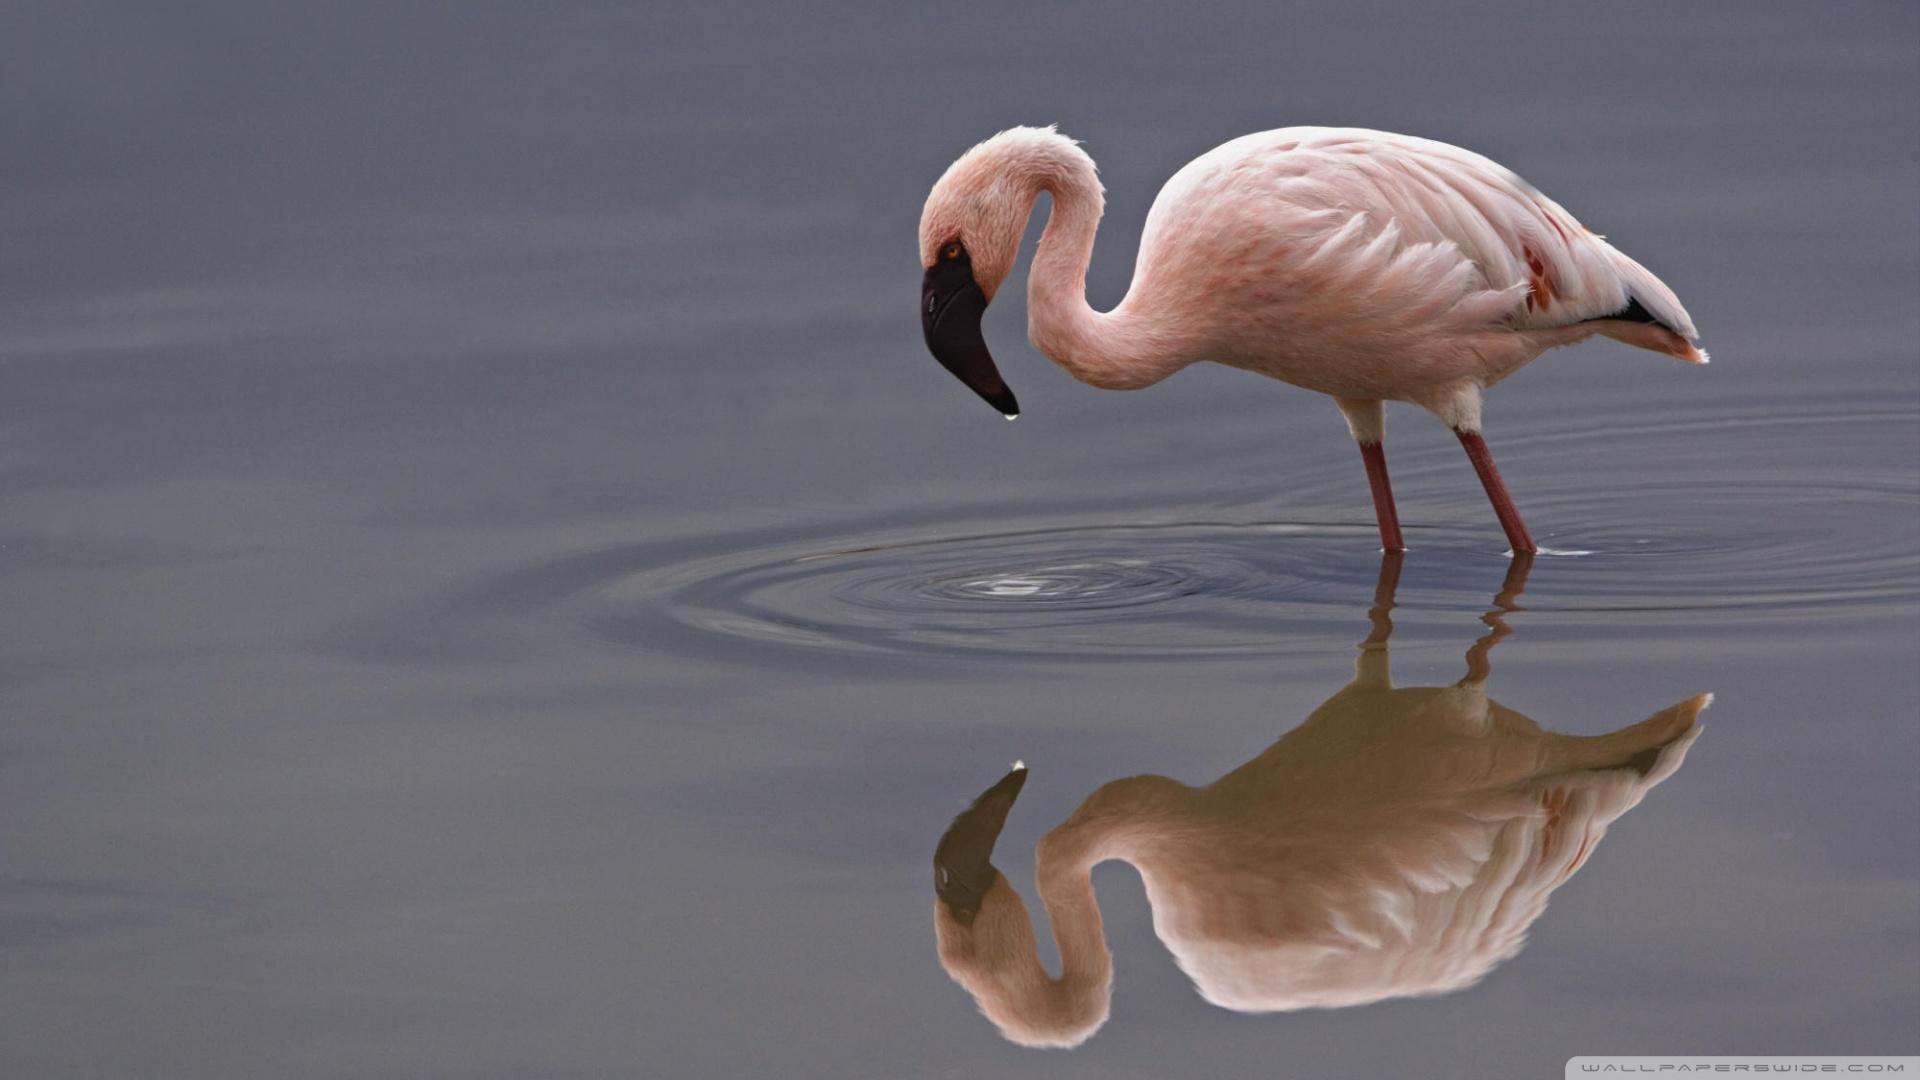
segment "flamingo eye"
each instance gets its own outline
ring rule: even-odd
[[[958,258],[962,252],[961,244],[955,243],[947,245],[943,252],[943,258],[947,260],[953,260]]]

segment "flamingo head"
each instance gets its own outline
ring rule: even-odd
[[[1085,1041],[1104,1023],[1109,1013],[1110,979],[1050,979],[1039,963],[1034,928],[1026,905],[1004,876],[990,863],[991,852],[1027,774],[1019,763],[955,819],[939,842],[935,856],[935,932],[940,962],[950,976],[973,996],[979,1008],[1011,1042],[1030,1047],[1072,1047]]]
[[[981,332],[981,320],[987,305],[1014,266],[1023,230],[1038,193],[1029,170],[1022,169],[1030,136],[1043,130],[1022,128],[1004,132],[974,147],[948,168],[932,190],[923,209],[919,233],[921,262],[924,270],[921,311],[925,340],[935,358],[972,390],[1010,420],[1019,414],[1017,400],[999,373]]]
[[[971,926],[983,907],[988,893],[1002,877],[991,861],[992,850],[1006,822],[1006,818],[1026,780],[1027,769],[1018,763],[1004,777],[983,793],[951,823],[937,845],[934,860],[935,891],[942,914],[960,927]]]

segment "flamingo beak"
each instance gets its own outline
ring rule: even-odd
[[[955,920],[964,925],[970,924],[979,911],[986,893],[1000,874],[990,861],[993,848],[1028,774],[1024,765],[1018,764],[1003,778],[987,790],[953,820],[939,842],[934,857],[935,894]]]
[[[963,252],[956,258],[943,258],[925,272],[921,306],[924,334],[929,349],[938,362],[1010,421],[1020,413],[1017,400],[1002,378],[984,341],[981,322],[988,300],[971,273],[970,259]]]

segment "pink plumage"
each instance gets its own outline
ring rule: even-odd
[[[927,200],[920,225],[924,330],[936,359],[1010,417],[1018,408],[979,336],[979,316],[1013,266],[1025,223],[1040,192],[1051,195],[1054,207],[1029,278],[1029,332],[1035,346],[1081,381],[1114,390],[1146,387],[1201,359],[1237,366],[1334,397],[1366,458],[1384,549],[1403,549],[1381,447],[1383,401],[1407,401],[1427,408],[1460,434],[1516,553],[1536,550],[1480,438],[1481,392],[1549,349],[1600,334],[1692,362],[1706,363],[1691,319],[1671,289],[1515,174],[1481,155],[1445,143],[1362,129],[1298,127],[1247,135],[1200,156],[1166,182],[1147,217],[1132,286],[1112,312],[1094,312],[1085,300],[1085,275],[1104,201],[1094,164],[1075,142],[1049,128],[1013,128],[974,147],[946,170]]]

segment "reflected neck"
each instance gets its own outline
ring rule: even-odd
[[[1046,910],[1063,969],[1059,980],[1049,980],[1064,989],[1079,992],[1098,991],[1103,1001],[1112,979],[1112,957],[1104,936],[1104,926],[1091,877],[1092,865],[1108,856],[1097,844],[1073,835],[1063,835],[1064,827],[1048,835],[1039,849],[1036,874],[1040,898]]]
[[[1090,876],[1094,852],[1070,847],[1056,840],[1063,826],[1042,842],[1037,869],[1041,896],[1061,959],[1061,976],[1051,977],[1040,959],[1030,915],[1011,888],[1001,883],[1015,908],[1006,912],[991,940],[982,943],[979,957],[1001,956],[1000,962],[974,962],[953,973],[967,986],[982,1009],[1009,1039],[1025,1046],[1070,1047],[1082,1043],[1104,1024],[1110,1009],[1112,962]]]

